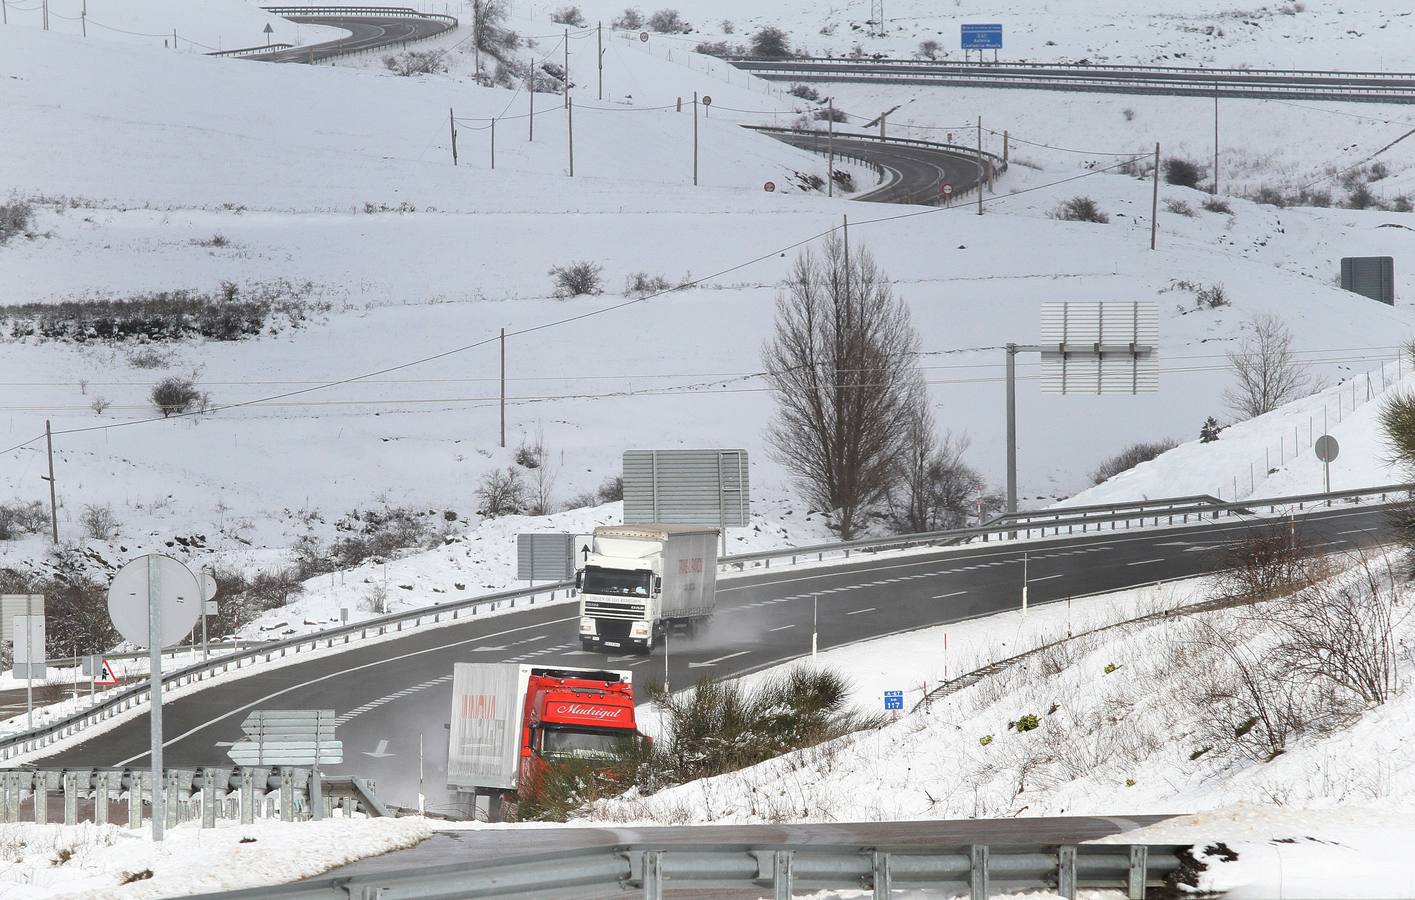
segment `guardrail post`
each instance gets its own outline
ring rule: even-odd
[[[971,895],[971,900],[989,900],[990,891],[989,878],[989,849],[987,845],[971,845],[970,850],[970,862],[969,879]]]
[[[774,854],[774,860],[773,883],[775,900],[791,900],[793,891],[794,881],[793,864],[794,852],[789,850],[776,850]]]
[[[1128,900],[1144,900],[1146,887],[1147,873],[1147,861],[1148,847],[1144,845],[1131,845],[1130,849],[1130,860],[1128,878]]]
[[[76,825],[78,820],[78,795],[79,789],[77,772],[64,772],[63,777],[63,786],[64,798],[63,802],[64,818],[64,824],[69,826]]]
[[[35,824],[48,824],[48,796],[49,790],[48,779],[44,773],[39,772],[34,774],[33,790],[32,794],[34,819]]]
[[[1067,845],[1058,848],[1058,894],[1066,900],[1075,900],[1077,887],[1076,880],[1076,856],[1077,850],[1075,846]]]
[[[180,772],[170,770],[163,773],[166,781],[165,792],[165,810],[166,828],[171,829],[176,827],[179,823],[179,816],[180,812],[179,803],[180,794],[179,787]]]
[[[210,771],[205,773],[204,782],[201,792],[201,827],[205,829],[210,828],[215,828],[217,813],[217,796],[215,778]]]
[[[890,900],[892,885],[890,854],[876,851],[873,855],[872,865],[873,875],[873,900]]]
[[[145,786],[150,785],[150,773],[146,772],[133,771],[129,773],[128,824],[129,829],[140,829],[142,824],[143,798]]]
[[[643,851],[642,858],[642,880],[644,900],[663,900],[663,884],[662,859],[663,851],[659,850]]]
[[[240,821],[242,825],[251,825],[254,821],[254,788],[253,773],[247,768],[243,768],[241,772],[240,795]]]
[[[279,793],[281,821],[288,822],[294,821],[293,811],[294,803],[294,792],[293,773],[287,769],[282,771]]]
[[[94,825],[107,825],[109,820],[109,773],[105,771],[95,772],[94,783]]]

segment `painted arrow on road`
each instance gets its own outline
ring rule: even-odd
[[[713,666],[717,664],[749,653],[750,651],[744,650],[717,658],[712,660],[701,662],[690,662],[688,665],[690,669],[693,668]]]
[[[383,758],[397,755],[386,750],[390,742],[387,740],[380,740],[375,751],[363,751],[362,753],[373,758]]]

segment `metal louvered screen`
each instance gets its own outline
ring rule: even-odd
[[[574,534],[564,533],[541,533],[537,534],[518,534],[517,539],[517,579],[531,581],[560,581],[574,577]]]
[[[750,521],[748,462],[747,450],[627,450],[623,457],[624,497],[624,524],[653,523],[745,527]]]
[[[1059,301],[1043,303],[1041,328],[1042,392],[1059,394],[1132,394],[1156,392],[1158,388],[1158,307],[1152,302]]]

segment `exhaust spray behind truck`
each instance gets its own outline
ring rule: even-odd
[[[594,530],[591,552],[575,579],[581,594],[580,637],[584,650],[619,649],[648,653],[670,625],[681,623],[693,625],[710,617],[715,607],[715,579],[717,568],[717,529],[699,526],[644,524],[599,527]]]
[[[449,726],[448,787],[459,794],[490,795],[493,818],[503,796],[524,801],[538,795],[542,776],[551,764],[565,759],[608,760],[624,740],[638,740],[631,672],[507,663],[459,663],[454,666],[452,707]]]

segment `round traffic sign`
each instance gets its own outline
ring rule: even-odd
[[[705,106],[710,106],[712,103],[712,98],[707,95],[702,96],[702,101]]]
[[[946,196],[952,194],[954,190],[953,186],[949,183],[944,182],[941,186],[941,193]]]
[[[1329,435],[1323,435],[1316,440],[1315,447],[1315,452],[1318,459],[1325,463],[1329,463],[1337,459],[1339,452],[1339,443],[1335,438]]]
[[[179,561],[164,555],[138,557],[121,568],[115,576],[108,590],[107,603],[111,620],[122,637],[137,646],[149,646],[149,603],[154,594],[160,610],[160,644],[165,648],[176,644],[193,629],[200,614],[200,587],[194,574]],[[156,576],[150,583],[149,560],[155,560]]]
[[[646,31],[642,31],[639,36],[640,42],[647,42],[649,39],[649,33]]]
[[[776,191],[776,184],[772,181],[766,181],[763,187],[766,192],[770,193]]]

